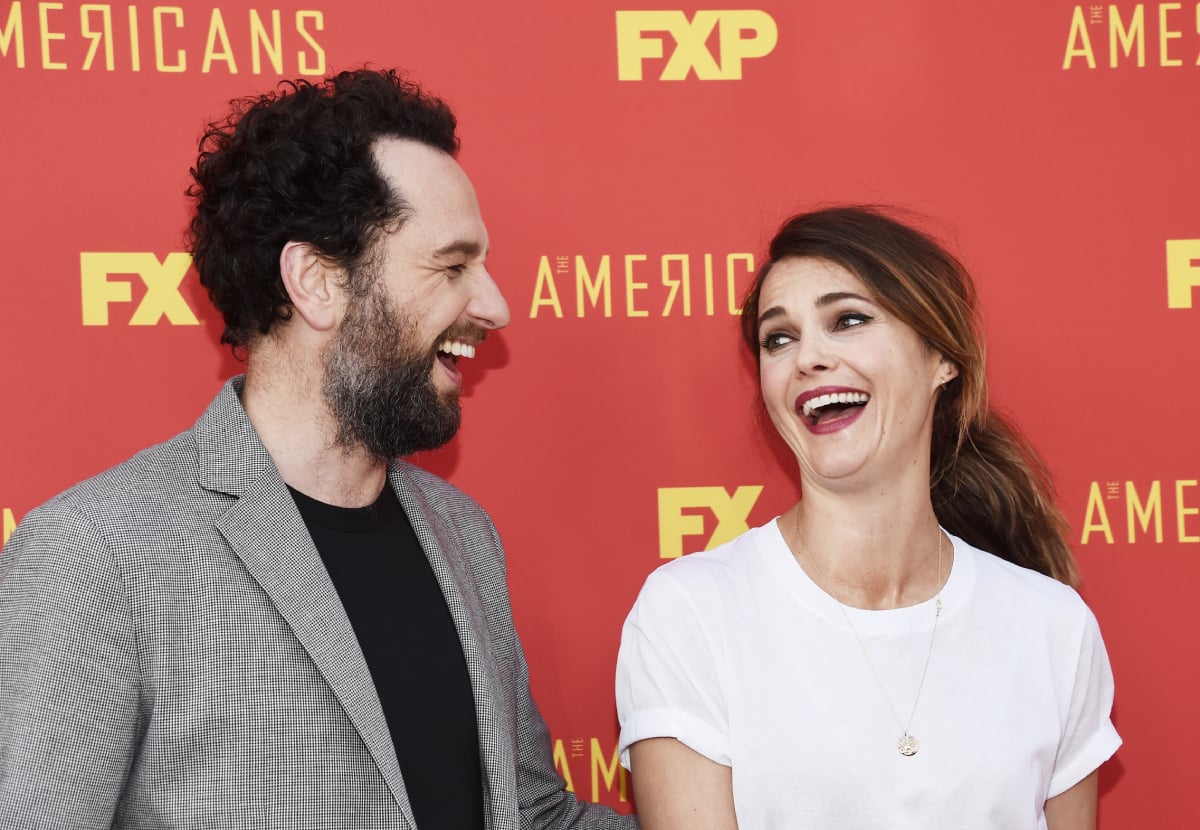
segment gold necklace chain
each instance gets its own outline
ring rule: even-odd
[[[892,714],[902,732],[896,746],[900,754],[907,757],[916,754],[919,748],[919,742],[909,731],[918,706],[933,650],[934,641],[942,607],[942,602],[940,597],[942,586],[942,555],[944,535],[939,528],[938,535],[938,592],[935,596],[935,616],[924,666],[921,675],[917,691],[907,723],[901,721],[879,673],[876,669],[868,651],[846,609],[845,605],[833,590],[830,583],[817,561],[805,547],[803,551],[805,556],[812,565],[819,576],[822,588],[834,599],[861,650],[868,665],[878,684]],[[795,524],[798,543],[801,537],[799,522],[799,514],[797,510]]]

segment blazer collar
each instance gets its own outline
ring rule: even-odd
[[[362,738],[410,827],[416,827],[388,727],[367,665],[342,604],[290,493],[239,402],[244,376],[228,381],[193,429],[200,455],[201,485],[237,497],[215,525],[293,631]]]
[[[448,513],[447,506],[432,494],[423,491],[409,474],[410,465],[401,461],[389,470],[389,481],[406,512],[440,586],[457,631],[468,670],[476,708],[481,766],[484,777],[485,826],[491,828],[517,826],[516,804],[508,794],[516,792],[516,760],[508,727],[515,713],[503,711],[502,681],[497,674],[497,663],[493,649],[484,598],[480,593],[468,552],[479,541],[461,538],[459,524]]]
[[[244,387],[245,375],[239,375],[228,380],[194,426],[193,430],[199,454],[200,484],[207,489],[239,497],[265,475],[279,477],[274,462],[259,437],[242,405],[240,396]]]

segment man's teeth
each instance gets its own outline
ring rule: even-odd
[[[475,346],[473,345],[456,341],[446,340],[439,345],[439,351],[447,353],[456,356],[471,358],[475,357]]]
[[[803,404],[802,409],[804,417],[809,417],[816,410],[832,404],[865,404],[869,399],[869,395],[859,392],[843,392],[826,394],[810,399]]]

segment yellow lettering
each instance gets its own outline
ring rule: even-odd
[[[740,262],[745,264],[745,273],[752,274],[755,268],[753,254],[730,254],[726,257],[728,310],[731,315],[741,315],[741,308],[737,298],[737,290],[735,274],[735,264]]]
[[[252,43],[252,70],[254,74],[260,74],[262,65],[261,52],[265,50],[267,55],[276,74],[283,74],[283,51],[281,35],[281,16],[279,10],[271,10],[272,32],[269,40],[266,28],[257,10],[251,9],[250,14],[251,37]]]
[[[1192,308],[1192,290],[1200,285],[1200,238],[1189,240],[1167,240],[1166,245],[1167,277],[1168,285],[1168,308]]]
[[[1126,29],[1120,15],[1119,8],[1115,5],[1109,5],[1109,39],[1110,67],[1118,67],[1118,43],[1126,57],[1130,56],[1135,42],[1137,47],[1137,66],[1145,67],[1144,6],[1139,3],[1134,10],[1129,28]]]
[[[141,67],[140,60],[140,37],[138,27],[138,14],[136,6],[131,5],[128,9],[129,28],[130,36],[130,49],[131,71],[140,72]]]
[[[686,508],[696,508],[698,500],[705,498],[715,491],[724,497],[725,491],[721,488],[659,488],[658,493],[659,532],[660,538],[660,558],[679,558],[684,554],[683,537],[700,535],[704,533],[704,517],[698,514],[686,514],[682,511]],[[701,506],[707,502],[701,501]]]
[[[1077,5],[1074,9],[1062,69],[1070,70],[1074,57],[1085,57],[1090,69],[1097,68],[1089,37],[1083,7]]]
[[[109,304],[114,302],[125,303],[132,302],[131,284],[126,281],[108,281],[109,273],[122,273],[120,266],[112,260],[110,254],[85,252],[80,255],[81,267],[82,322],[84,326],[103,326],[109,324]]]
[[[0,546],[6,544],[14,531],[15,531],[16,523],[14,516],[10,508],[3,508],[2,529],[3,537],[0,541]]]
[[[563,318],[563,313],[554,279],[554,275],[547,256],[542,256],[540,262],[534,292],[530,315],[531,319],[536,319],[538,315],[538,309],[542,306],[550,306],[554,311],[555,317]],[[543,291],[548,291],[547,295],[543,298]]]
[[[105,42],[105,67],[107,71],[114,71],[115,67],[114,50],[112,36],[112,20],[111,9],[110,5],[90,4],[85,4],[80,7],[80,22],[82,35],[92,41],[82,66],[83,71],[90,69],[101,40]],[[103,29],[98,32],[92,30],[90,17],[93,12],[100,12]]]
[[[686,22],[686,16],[681,12],[659,11],[625,11],[617,10],[616,15],[616,24],[618,55],[618,79],[622,81],[639,81],[643,79],[642,64],[645,59],[658,59],[663,57],[663,43],[661,38],[643,38],[642,33],[646,31],[669,31],[673,18],[680,17]]]
[[[553,308],[556,316],[561,318],[564,301],[559,292],[558,279],[570,280],[574,267],[575,317],[600,316],[611,319],[614,315],[614,294],[624,301],[624,310],[617,309],[618,315],[633,318],[653,316],[660,295],[662,300],[659,316],[691,317],[694,313],[692,259],[703,255],[704,313],[713,317],[716,299],[714,259],[724,256],[725,274],[724,307],[720,313],[740,314],[739,293],[755,266],[755,257],[750,253],[714,254],[665,253],[657,255],[635,254],[597,255],[592,266],[585,255],[540,256],[529,316],[536,319],[542,308]],[[658,259],[656,276],[652,281],[645,270],[653,259]],[[624,275],[612,271],[621,264],[624,268]],[[613,284],[623,278],[622,286]]]
[[[762,490],[762,486],[739,486],[732,496],[724,500],[715,500],[712,505],[718,524],[705,549],[711,549],[731,541],[739,535],[749,530],[748,518]]]
[[[643,79],[643,62],[648,59],[664,58],[664,37],[646,36],[646,32],[669,33],[676,44],[658,79],[666,81],[682,81],[694,72],[699,80],[742,79],[742,61],[766,56],[775,48],[778,38],[777,24],[770,15],[760,10],[741,9],[737,10],[698,10],[690,21],[682,10],[661,10],[615,11],[618,60],[618,80],[639,81]],[[706,45],[714,30],[719,30],[718,40],[721,56],[721,65]]]
[[[663,81],[683,81],[693,69],[699,80],[711,80],[723,78],[722,70],[706,46],[706,42],[719,21],[720,13],[712,10],[698,10],[689,24],[683,12],[674,12],[680,22],[670,30],[678,43],[660,77]]]
[[[25,68],[25,58],[21,1],[11,3],[9,14],[3,28],[0,32],[0,55],[7,57],[10,47],[15,47],[15,60],[18,68]]]
[[[212,10],[201,70],[202,73],[209,73],[213,60],[220,60],[225,62],[230,73],[236,75],[238,71],[232,48],[229,41],[222,14],[217,7]],[[221,41],[221,51],[215,51],[216,40]]]
[[[115,302],[127,303],[132,301],[131,283],[124,281],[111,281],[107,278],[113,274],[139,274],[148,289],[130,320],[129,325],[154,325],[165,316],[170,323],[177,325],[199,325],[199,321],[185,301],[179,289],[191,263],[190,254],[178,252],[170,253],[161,264],[153,253],[102,253],[86,252],[81,254],[81,288],[84,325],[109,325],[108,305]]]
[[[739,486],[732,495],[723,487],[658,488],[658,505],[660,548],[660,558],[678,558],[684,554],[683,537],[702,535],[705,531],[704,517],[696,513],[685,513],[684,510],[711,509],[718,522],[704,549],[711,549],[731,540],[749,529],[748,518],[762,490],[763,486]]]
[[[184,16],[182,8],[176,7],[161,7],[155,6],[152,12],[155,46],[156,69],[161,72],[168,73],[180,73],[186,71],[186,53],[181,49],[176,51],[176,64],[167,64],[165,60],[165,46],[163,28],[163,18],[170,14],[174,19],[176,28],[183,28],[184,22]]]
[[[706,313],[709,317],[714,315],[714,284],[713,259],[711,254],[704,254],[705,270],[705,287]]]
[[[1186,517],[1200,514],[1200,507],[1184,507],[1184,488],[1197,486],[1197,480],[1176,480],[1176,504],[1178,539],[1180,543],[1195,543],[1200,542],[1200,535],[1189,535],[1186,531]]]
[[[623,802],[628,801],[628,794],[627,773],[620,764],[618,748],[614,747],[610,762],[605,764],[605,756],[598,739],[591,738],[591,765],[592,801],[597,802],[600,797],[599,779],[603,777],[606,791],[611,791],[619,774],[619,800]]]
[[[608,318],[612,316],[612,299],[610,257],[603,254],[597,270],[595,280],[592,280],[585,260],[582,255],[576,255],[576,286],[577,316],[582,319],[585,315],[585,294],[593,309],[598,305],[602,291],[604,303],[604,317]]]
[[[670,290],[664,305],[662,316],[667,317],[673,307],[676,296],[682,287],[682,302],[683,316],[687,317],[691,315],[690,276],[690,257],[685,254],[670,254],[662,256],[662,284]],[[680,277],[672,280],[670,265],[676,262],[680,264]]]
[[[1135,521],[1144,533],[1148,531],[1151,518],[1155,521],[1155,541],[1159,543],[1163,542],[1163,526],[1161,505],[1161,482],[1156,480],[1152,482],[1149,494],[1145,505],[1140,500],[1133,481],[1126,481],[1126,495],[1128,540],[1131,544],[1135,542]]]
[[[67,64],[53,61],[50,55],[50,42],[57,40],[65,40],[65,33],[50,31],[49,11],[60,11],[63,7],[63,3],[54,3],[42,2],[38,4],[42,66],[46,69],[66,70]]]
[[[1089,492],[1082,533],[1081,544],[1087,544],[1092,532],[1099,531],[1103,533],[1108,544],[1114,544],[1114,539],[1103,502],[1100,486],[1098,482],[1092,482]]]
[[[625,255],[624,260],[626,291],[626,311],[628,317],[647,317],[649,312],[645,310],[636,308],[634,296],[635,291],[646,290],[648,283],[635,281],[633,272],[634,262],[644,262],[648,257],[644,255]]]
[[[1181,9],[1181,3],[1160,3],[1158,7],[1159,15],[1159,44],[1160,66],[1182,66],[1182,60],[1169,58],[1169,41],[1173,39],[1179,39],[1183,32],[1169,29],[1168,12]]]
[[[575,793],[571,771],[567,756],[562,739],[555,739],[553,747],[553,761],[557,770],[564,780],[566,784],[566,791]]]
[[[315,30],[324,31],[324,24],[323,11],[297,11],[295,19],[297,32],[310,46],[316,59],[316,63],[310,64],[307,54],[303,51],[297,52],[297,57],[300,75],[323,75],[326,70],[326,56],[324,48],[318,43],[305,26],[306,21],[311,21]]]
[[[130,325],[154,325],[165,316],[169,322],[176,325],[199,325],[199,321],[185,301],[179,289],[191,264],[191,257],[187,253],[173,252],[160,264],[152,253],[125,255],[131,257],[138,257],[139,267],[135,269],[142,277],[147,289],[145,296],[130,320]]]
[[[760,10],[723,11],[719,37],[723,74],[725,79],[742,79],[742,60],[764,57],[776,47],[778,36],[777,25],[771,16]],[[745,32],[753,32],[752,36],[744,39],[740,36]]]

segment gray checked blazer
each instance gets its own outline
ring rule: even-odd
[[[349,621],[292,499],[240,404],[241,378],[230,380],[191,430],[71,489],[28,514],[0,555],[0,828],[416,828],[397,759],[374,686]],[[511,619],[502,546],[489,518],[470,497],[431,474],[401,462],[390,469],[389,480],[410,518],[445,596],[464,651],[477,709],[487,828],[635,828],[636,820],[576,801],[554,769],[546,727],[530,695],[526,662]]]

